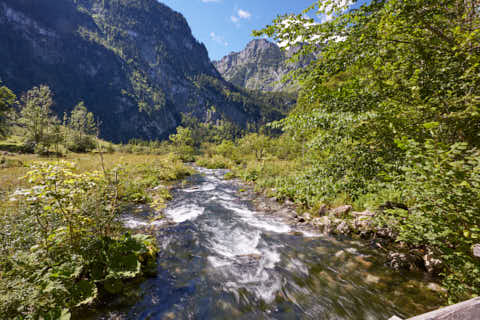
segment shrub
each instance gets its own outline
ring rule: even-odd
[[[80,153],[84,153],[95,149],[96,145],[95,137],[91,136],[86,136],[74,135],[71,140],[67,142],[67,149],[72,152]]]
[[[398,233],[397,241],[403,241],[416,246],[422,246],[432,248],[444,262],[444,284],[448,288],[451,300],[460,300],[469,296],[480,294],[480,261],[472,255],[472,246],[480,241],[480,150],[469,148],[466,143],[457,143],[448,147],[429,141],[424,145],[411,141],[404,145],[407,150],[407,163],[402,169],[402,175],[395,180],[403,194],[402,200],[409,205],[410,211],[396,210],[388,212],[390,224]]]
[[[196,162],[197,166],[205,167],[209,169],[227,169],[232,167],[233,165],[232,161],[228,159],[221,155],[215,155],[211,157],[202,157],[197,159]]]
[[[57,318],[68,319],[72,310],[95,301],[103,295],[121,293],[125,282],[150,272],[155,262],[155,243],[152,238],[141,235],[122,235],[122,228],[115,219],[120,203],[118,173],[114,171],[107,176],[98,172],[79,174],[74,172],[73,164],[66,162],[58,163],[38,163],[33,165],[26,177],[32,188],[17,190],[10,198],[12,204],[0,210],[0,272],[2,279],[0,283],[0,318],[51,319]]]

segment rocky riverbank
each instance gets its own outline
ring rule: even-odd
[[[342,236],[364,241],[368,245],[384,253],[387,266],[399,271],[403,270],[427,272],[435,280],[442,268],[442,261],[436,258],[431,248],[415,248],[409,247],[404,243],[395,241],[397,236],[393,230],[387,227],[379,227],[375,220],[377,212],[368,210],[360,212],[354,211],[352,206],[344,205],[333,208],[322,206],[316,215],[306,212],[300,214],[300,209],[296,204],[289,200],[282,202],[273,197],[268,197],[265,192],[261,193],[254,191],[254,184],[246,184],[238,180],[232,180],[232,182],[241,185],[242,197],[252,201],[258,211],[278,216],[281,220],[300,229],[312,232],[321,233],[325,235]],[[432,282],[430,286],[432,290],[443,294],[446,290],[436,283]],[[397,205],[389,203],[385,207],[391,207]]]

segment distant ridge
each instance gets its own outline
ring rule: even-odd
[[[287,73],[301,66],[301,63],[291,64],[287,62],[294,50],[286,51],[282,50],[278,45],[265,39],[255,39],[248,43],[245,49],[239,52],[233,52],[219,60],[213,62],[216,68],[224,78],[237,86],[252,90],[271,91],[280,91],[292,88],[292,83],[282,83],[281,81]]]

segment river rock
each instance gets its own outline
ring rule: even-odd
[[[318,213],[320,217],[321,216],[324,216],[328,214],[328,209],[327,205],[323,204],[322,204],[320,208]]]
[[[266,212],[271,210],[271,209],[265,202],[261,201],[257,203],[257,208],[259,211],[263,211]]]
[[[478,258],[480,258],[480,244],[475,244],[473,247],[472,252],[473,250],[473,255]]]
[[[327,216],[321,216],[323,217],[315,218],[312,220],[312,224],[317,227],[322,227],[330,224],[330,218]]]
[[[387,261],[388,259],[387,265],[396,270],[402,270],[400,269],[411,270],[416,270],[417,268],[417,257],[414,256],[409,254],[396,252],[390,252],[387,256]]]
[[[327,247],[323,246],[319,246],[315,248],[315,251],[320,255],[324,255],[328,253],[329,251]]]
[[[365,280],[367,283],[376,284],[380,282],[380,277],[369,274],[368,273],[365,279]]]
[[[278,210],[276,210],[276,214],[287,217],[291,217],[295,218],[296,217],[296,213],[295,213],[290,210],[286,208],[282,208]]]
[[[352,210],[352,206],[350,205],[344,205],[331,210],[330,213],[338,217],[346,215]]]
[[[348,224],[344,221],[342,221],[336,228],[336,232],[340,234],[349,234],[350,232],[350,228]]]
[[[389,228],[381,228],[376,231],[376,235],[383,238],[391,239],[395,239],[396,237],[396,236],[393,230]]]
[[[371,217],[367,216],[357,216],[355,219],[354,223],[355,229],[359,230],[360,231],[366,231],[372,228],[372,222]]]
[[[349,253],[354,255],[358,254],[358,249],[354,248],[347,248],[345,251]]]
[[[352,215],[356,217],[371,217],[375,216],[375,212],[369,211],[370,210],[366,210],[362,212],[352,212]]]
[[[429,249],[428,251],[423,257],[425,267],[428,272],[434,274],[438,274],[441,270],[443,264],[442,260],[435,258],[434,255],[433,251]]]
[[[361,265],[365,268],[370,269],[368,268],[372,267],[373,263],[364,259],[362,256],[356,256],[354,259]]]
[[[438,284],[433,282],[430,283],[426,286],[429,290],[440,293],[445,293],[446,291],[447,290]]]
[[[259,254],[252,253],[252,254],[237,255],[236,257],[241,259],[245,259],[260,260],[262,256]]]

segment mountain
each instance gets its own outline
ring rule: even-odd
[[[181,121],[181,113],[191,113],[200,119],[214,120],[224,118],[241,125],[270,117],[277,118],[281,116],[273,106],[266,106],[244,91],[225,81],[210,61],[205,46],[196,40],[183,16],[155,0],[0,0],[0,59],[2,63],[0,78],[4,84],[19,94],[36,85],[48,84],[55,94],[55,110],[60,116],[65,112],[69,112],[77,102],[84,101],[89,110],[102,122],[101,131],[103,137],[116,142],[125,141],[132,138],[159,139],[167,137]]]
[[[290,82],[284,83],[281,82],[282,78],[289,72],[303,65],[302,63],[291,64],[286,61],[293,55],[295,48],[288,51],[282,50],[278,45],[265,39],[255,39],[248,43],[245,49],[240,52],[233,52],[218,61],[213,62],[216,68],[222,75],[227,80],[238,86],[252,90],[271,91],[279,91],[293,88]]]

